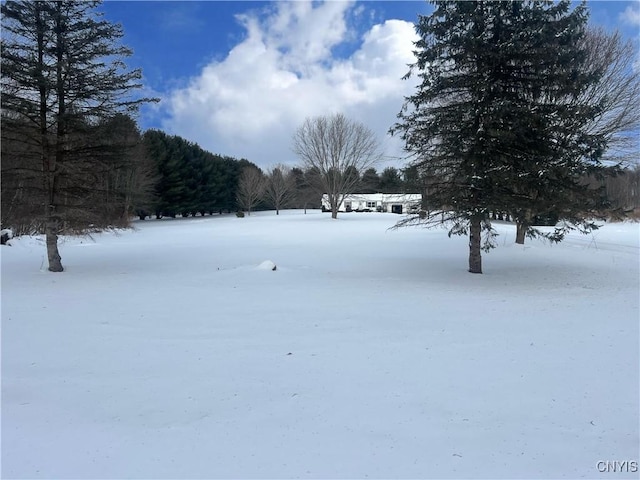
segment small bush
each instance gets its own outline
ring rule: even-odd
[[[9,229],[2,229],[0,232],[0,244],[3,245],[9,245],[8,241],[12,238],[13,238],[13,231]]]
[[[237,213],[236,211],[236,216],[239,218],[244,218],[245,216],[244,212],[242,211],[238,211]]]

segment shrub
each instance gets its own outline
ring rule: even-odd
[[[13,231],[9,229],[2,229],[0,232],[0,244],[5,245],[7,245],[10,239],[13,238]]]

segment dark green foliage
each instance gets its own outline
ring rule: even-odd
[[[480,273],[480,235],[484,229],[484,248],[491,248],[492,238],[489,220],[491,212],[511,212],[517,221],[524,221],[533,214],[554,212],[567,222],[547,237],[559,241],[570,227],[586,231],[594,227],[588,218],[601,207],[601,192],[586,188],[582,180],[585,175],[597,175],[603,170],[599,159],[607,145],[602,136],[588,133],[586,126],[600,110],[600,105],[579,101],[581,93],[599,80],[599,73],[585,67],[585,51],[579,48],[588,18],[584,3],[572,9],[568,0],[557,2],[483,1],[435,2],[435,10],[431,16],[421,16],[416,26],[420,39],[416,44],[417,60],[407,77],[415,74],[422,80],[417,92],[408,98],[392,131],[399,133],[414,160],[425,188],[425,204],[429,210],[425,224],[450,223],[452,235],[472,233],[470,248],[470,271]]]
[[[397,168],[391,167],[386,167],[382,172],[380,176],[379,186],[380,190],[379,191],[383,193],[398,193],[404,191],[403,185],[403,181],[400,173]]]
[[[422,179],[421,179],[418,167],[415,165],[410,165],[402,170],[403,183],[404,193],[423,193],[424,187]]]
[[[159,178],[155,188],[156,198],[156,202],[153,209],[158,217],[166,215],[174,217],[181,208],[183,208],[187,194],[186,187],[182,177],[182,158],[176,148],[172,148],[173,144],[169,136],[160,131],[152,130],[148,130],[143,137],[145,146],[149,155],[156,163]]]
[[[312,170],[303,171],[301,168],[295,167],[291,171],[291,175],[293,178],[294,190],[295,194],[292,200],[292,206],[295,208],[302,208],[306,210],[308,208],[320,208],[321,202],[321,197],[317,192],[313,185],[318,173]]]
[[[362,174],[359,191],[358,193],[378,193],[382,191],[380,185],[381,181],[380,177],[377,172],[376,168],[371,167],[365,170]]]
[[[158,178],[155,187],[155,202],[151,210],[160,218],[164,216],[174,217],[179,214],[184,216],[220,213],[224,210],[230,212],[236,208],[236,191],[241,168],[247,165],[256,166],[246,160],[239,160],[210,153],[204,150],[196,144],[177,136],[171,136],[159,130],[148,130],[143,137],[148,154],[156,164]]]

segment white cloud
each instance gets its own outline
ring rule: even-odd
[[[621,14],[620,12],[620,17],[623,22],[633,25],[640,26],[640,2],[635,1],[633,5],[627,6],[625,10]]]
[[[377,133],[391,156],[401,154],[399,140],[387,138],[386,132],[394,122],[405,96],[413,92],[414,83],[401,80],[413,60],[412,49],[416,36],[412,23],[392,19],[375,25],[360,37],[347,25],[349,12],[360,15],[352,3],[328,1],[320,4],[297,1],[293,2],[274,2],[266,14],[249,14],[237,17],[246,30],[246,38],[231,50],[224,60],[210,63],[184,88],[174,90],[166,100],[169,116],[162,126],[169,132],[183,136],[216,153],[246,158],[263,167],[281,162],[295,163],[296,159],[291,152],[291,140],[293,133],[306,117],[341,112],[353,119],[364,123]],[[332,50],[354,39],[359,40],[360,47],[347,58],[337,59],[332,57]]]

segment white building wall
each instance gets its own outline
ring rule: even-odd
[[[345,197],[339,207],[339,212],[345,212],[350,204],[351,211],[369,209],[376,212],[379,208],[382,212],[392,213],[394,204],[402,206],[402,213],[411,213],[420,209],[422,198],[422,194],[388,194],[376,193],[374,194],[353,194]],[[322,204],[325,209],[330,210],[327,193],[322,196]]]

